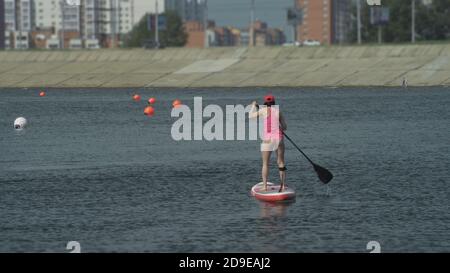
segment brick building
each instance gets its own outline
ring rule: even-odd
[[[303,10],[303,23],[297,27],[297,36],[299,41],[303,42],[306,40],[315,40],[321,42],[322,44],[341,43],[345,42],[347,35],[350,30],[351,22],[351,0],[297,0],[297,7]]]
[[[208,26],[206,31],[208,38],[208,46],[249,46],[250,38],[250,31],[247,29],[240,29],[228,26],[221,27],[217,27],[213,21],[208,21]],[[268,27],[267,23],[257,20],[254,24],[255,46],[261,46],[280,45],[285,42],[285,36],[282,30]],[[203,24],[198,21],[187,21],[183,24],[188,35],[188,39],[186,47],[195,48],[203,48],[205,44],[205,31],[203,27]]]
[[[280,45],[284,43],[286,39],[283,31],[279,29],[275,28],[269,28],[266,22],[265,22],[258,20],[254,22],[254,46],[261,46]]]
[[[189,48],[203,48],[205,43],[205,31],[202,23],[201,23],[197,21],[187,21],[184,23],[184,27],[188,35],[188,39],[186,44],[185,46]]]
[[[35,30],[31,31],[30,36],[31,36],[30,41],[31,45],[29,45],[33,48],[37,48],[42,49],[48,48],[48,43],[47,41],[51,39],[54,34],[54,29],[52,28],[41,28],[43,29]]]

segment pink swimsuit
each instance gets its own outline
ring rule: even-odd
[[[280,127],[279,116],[279,112],[277,108],[269,107],[266,109],[268,110],[268,114],[264,119],[264,129],[263,134],[265,142],[266,141],[281,141],[283,138],[283,132],[281,128]]]

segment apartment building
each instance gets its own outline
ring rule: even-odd
[[[204,22],[206,14],[205,13],[207,2],[204,0],[165,0],[165,10],[171,10],[176,11],[183,21],[193,21]]]
[[[342,43],[346,41],[347,34],[350,30],[351,21],[351,0],[296,0],[297,8],[303,9],[303,22],[297,28],[297,39],[301,42],[308,40],[316,40],[323,44]]]
[[[32,17],[32,0],[4,0],[4,10],[3,14],[4,20],[4,32],[3,30],[5,48],[10,49],[25,49],[29,47],[28,37],[28,33],[31,31],[33,22]]]
[[[2,7],[1,17],[4,17],[1,21],[0,29],[4,29],[1,33],[5,35],[4,43],[6,48],[28,48],[30,42],[29,37],[33,36],[33,39],[43,39],[51,41],[51,45],[47,45],[47,48],[58,48],[62,46],[57,44],[64,42],[64,47],[69,47],[72,42],[76,48],[87,41],[91,46],[97,39],[97,43],[107,47],[117,45],[121,34],[125,34],[132,30],[135,23],[134,14],[134,0],[80,0],[79,3],[62,0],[1,0]],[[36,40],[31,42],[32,46],[37,45],[41,46],[45,43]],[[49,33],[53,33],[50,39],[48,37]],[[1,41],[3,41],[3,35],[1,35]]]

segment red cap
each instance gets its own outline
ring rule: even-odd
[[[275,97],[272,95],[266,95],[264,98],[264,102],[266,103],[270,103],[275,102]]]

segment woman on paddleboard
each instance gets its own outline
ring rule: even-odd
[[[264,96],[264,103],[265,107],[260,108],[256,101],[252,102],[252,107],[249,114],[249,118],[254,118],[259,117],[263,118],[264,126],[261,146],[262,160],[262,177],[265,191],[267,189],[267,185],[269,173],[269,167],[270,157],[273,151],[275,151],[277,155],[277,164],[278,164],[281,186],[279,191],[282,192],[284,188],[286,176],[286,169],[284,155],[285,151],[284,138],[283,132],[287,129],[286,123],[278,107],[275,103],[275,97],[271,95]]]

